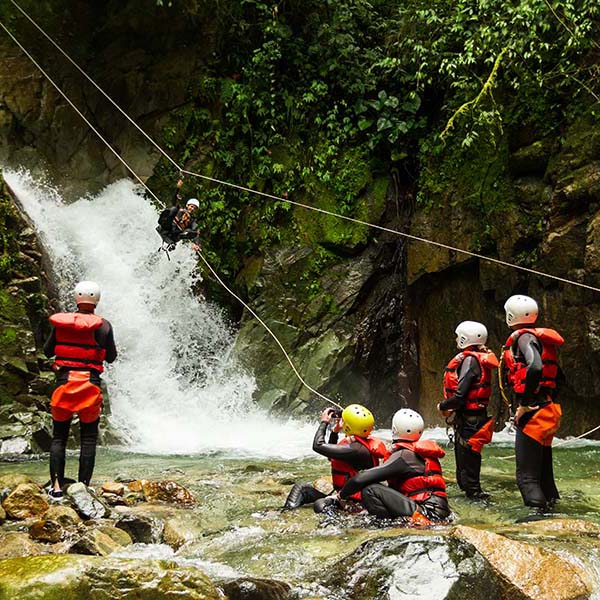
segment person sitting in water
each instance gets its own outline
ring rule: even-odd
[[[319,426],[313,441],[313,450],[331,460],[332,483],[335,491],[341,490],[349,479],[361,471],[379,465],[380,459],[386,459],[389,453],[381,440],[370,435],[374,425],[374,417],[369,410],[359,404],[351,404],[340,413],[329,407],[322,412]],[[314,503],[314,512],[322,512],[328,506],[339,504],[336,498],[326,495],[307,483],[298,483],[293,486],[284,505],[284,510],[295,509],[305,504]],[[324,441],[329,424],[333,425],[328,441]],[[360,502],[360,491],[348,498]],[[343,430],[346,437],[338,442],[338,433]]]
[[[392,519],[400,517],[411,518],[413,524],[428,524],[445,520],[451,514],[447,499],[445,482],[439,460],[446,454],[436,442],[429,440],[420,440],[424,427],[424,421],[418,413],[409,409],[401,409],[394,414],[392,421],[392,452],[383,464],[361,472],[350,478],[336,496],[342,502],[354,497],[358,492],[362,492],[361,504],[369,513],[378,517]],[[380,483],[387,480],[387,486]]]
[[[157,230],[163,241],[166,250],[172,251],[180,240],[194,239],[194,249],[197,250],[199,237],[197,224],[194,217],[199,207],[199,201],[195,198],[188,199],[186,203],[185,208],[181,208],[179,204],[181,200],[180,189],[183,183],[181,179],[177,182],[177,189],[173,197],[174,206],[164,209],[159,216]]]

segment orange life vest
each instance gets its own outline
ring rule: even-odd
[[[457,391],[459,379],[458,372],[462,363],[467,356],[474,356],[479,363],[481,374],[479,381],[470,387],[466,396],[464,409],[469,410],[476,410],[486,408],[489,402],[491,394],[491,386],[492,370],[498,368],[499,364],[497,358],[493,352],[487,349],[484,351],[478,351],[464,350],[451,359],[445,370],[444,381],[444,398],[447,399],[453,396]]]
[[[185,209],[178,210],[178,212],[174,219],[173,219],[176,225],[181,231],[185,231],[190,225],[192,220],[191,214]]]
[[[542,344],[542,375],[536,393],[543,387],[554,389],[556,385],[556,379],[558,371],[557,354],[558,347],[564,343],[564,339],[556,330],[545,328],[524,328],[514,331],[509,337],[504,346],[503,362],[507,372],[507,378],[515,393],[520,394],[524,393],[526,380],[527,366],[521,355],[515,356],[513,349],[518,342],[519,337],[525,333],[533,334]]]
[[[356,440],[368,449],[373,461],[373,466],[378,466],[380,458],[386,460],[390,454],[385,445],[380,439],[372,437],[366,438],[355,436],[345,438],[338,443],[342,445],[347,445]],[[359,470],[348,463],[339,459],[330,459],[333,486],[336,491],[340,490],[350,478],[359,473]],[[356,501],[361,499],[360,491],[349,497]]]
[[[446,486],[439,460],[445,455],[445,451],[435,442],[431,440],[420,440],[416,442],[400,442],[393,445],[392,453],[404,448],[412,451],[425,461],[423,474],[402,480],[398,479],[387,480],[389,486],[417,502],[425,501],[433,495],[446,497]]]
[[[106,350],[97,343],[93,332],[102,325],[103,319],[95,314],[81,313],[58,313],[50,317],[50,322],[55,328],[55,358],[54,367],[83,368],[96,370],[102,373]]]

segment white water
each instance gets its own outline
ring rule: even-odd
[[[232,356],[233,336],[218,309],[192,295],[191,288],[197,280],[196,261],[191,250],[182,243],[171,255],[171,261],[157,251],[161,241],[155,230],[158,212],[129,180],[122,180],[107,187],[94,198],[82,198],[71,204],[64,204],[57,191],[33,178],[28,172],[6,170],[4,176],[33,222],[51,258],[64,310],[74,310],[71,295],[76,280],[87,279],[97,281],[103,290],[98,312],[113,324],[119,357],[105,372],[112,413],[110,422],[127,437],[132,450],[150,453],[202,453],[217,450],[227,450],[239,454],[288,458],[310,454],[314,426],[292,422],[275,421],[256,408],[251,398],[254,387],[253,377],[238,366]]]

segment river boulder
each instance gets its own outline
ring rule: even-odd
[[[40,487],[33,483],[20,483],[4,500],[2,505],[8,517],[14,519],[21,520],[41,515],[47,511],[49,507],[48,503]]]
[[[110,514],[110,510],[98,496],[89,488],[80,482],[75,484],[70,485],[67,490],[67,496],[73,504],[74,508],[83,519],[96,519],[105,517]]]

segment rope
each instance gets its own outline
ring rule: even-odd
[[[60,94],[76,112],[129,171],[157,202],[160,206],[164,207],[165,205],[150,189],[146,184],[108,142],[72,102],[60,88],[5,26],[0,20],[0,26],[48,80]],[[276,336],[264,321],[237,295],[225,284],[200,251],[196,250],[197,254],[220,284],[250,312],[262,325],[276,342],[290,365],[293,371],[302,384],[310,391],[319,397],[328,402],[341,409],[342,407],[336,402],[317,391],[306,382],[299,373],[285,349]]]
[[[600,429],[600,424],[594,428],[576,437],[567,439],[560,442],[552,446],[553,449],[563,446],[573,441],[586,437],[591,434]],[[509,455],[511,456],[498,457],[502,460],[514,459],[517,455]]]
[[[541,277],[552,279],[568,285],[579,287],[600,293],[600,288],[499,259],[491,257],[467,250],[390,228],[382,226],[295,201],[282,197],[253,189],[184,169],[172,158],[131,118],[43,29],[13,0],[9,0],[69,61],[107,99],[180,173],[185,174],[213,183],[257,195],[330,216],[391,234],[400,236],[413,241],[424,243],[505,267],[515,269]]]

